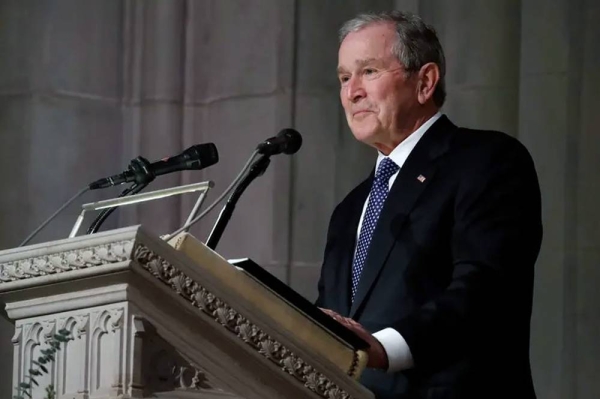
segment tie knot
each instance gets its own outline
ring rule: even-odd
[[[385,181],[385,182],[389,181],[390,177],[398,171],[399,167],[389,158],[383,158],[378,167],[375,178],[379,181]]]

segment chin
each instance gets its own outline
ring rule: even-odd
[[[373,141],[373,135],[369,133],[357,132],[353,132],[355,139],[359,141],[367,144]]]
[[[376,138],[377,134],[377,130],[373,129],[369,129],[361,128],[353,127],[355,128],[351,128],[351,130],[354,136],[357,140],[367,144],[370,144],[374,142]]]

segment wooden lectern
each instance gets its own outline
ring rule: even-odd
[[[6,305],[6,316],[15,324],[14,349],[13,387],[21,382],[51,335],[63,328],[69,330],[73,338],[60,350],[47,375],[37,378],[41,385],[33,390],[33,398],[42,398],[46,384],[53,384],[60,398],[197,398],[298,399],[307,398],[350,399],[373,398],[373,394],[356,381],[366,363],[366,353],[353,345],[333,325],[313,317],[301,306],[279,293],[255,275],[233,265],[184,232],[167,242],[135,226],[102,233],[24,247],[0,252],[0,302]]]

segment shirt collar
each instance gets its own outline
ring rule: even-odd
[[[443,115],[439,111],[423,124],[396,147],[394,149],[388,156],[400,169],[418,142],[429,128]],[[378,151],[378,156],[376,164],[376,171],[380,163],[386,156]]]

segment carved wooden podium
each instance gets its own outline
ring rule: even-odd
[[[37,379],[41,386],[33,390],[33,398],[42,398],[45,385],[53,383],[59,398],[241,398],[254,399],[277,398],[325,398],[330,399],[373,398],[373,394],[355,380],[364,366],[364,356],[359,353],[352,363],[352,370],[345,370],[325,348],[336,346],[327,340],[307,345],[308,340],[319,340],[312,330],[290,331],[278,324],[283,317],[273,315],[286,309],[283,305],[271,310],[241,294],[229,279],[216,278],[184,252],[135,226],[103,233],[19,248],[0,252],[0,302],[6,305],[6,316],[15,323],[13,387],[21,381],[54,332],[65,327],[74,337],[60,351],[48,374]],[[206,257],[201,262],[226,262],[206,247]],[[210,267],[220,267],[227,273],[239,272],[227,263]],[[270,294],[262,292],[263,299]]]

